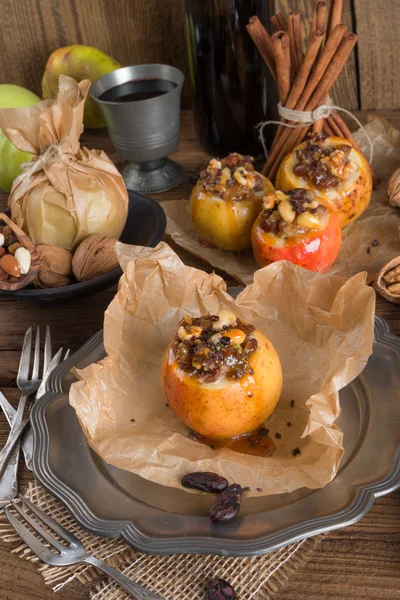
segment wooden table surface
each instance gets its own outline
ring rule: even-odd
[[[322,600],[329,599],[364,600],[372,598],[376,600],[393,600],[400,597],[400,493],[398,491],[376,501],[370,512],[360,521],[353,526],[324,535],[304,565],[285,583],[276,596],[280,600]],[[8,399],[15,404],[19,396],[16,387],[16,374],[24,333],[31,326],[50,324],[54,349],[62,346],[75,351],[93,334],[102,327],[104,311],[115,293],[115,288],[94,296],[58,305],[42,304],[0,299],[0,388]],[[30,599],[51,600],[88,600],[88,591],[76,585],[65,588],[55,596],[45,585],[35,566],[11,554],[7,545],[0,541],[0,600],[26,600]],[[208,156],[197,147],[192,125],[191,114],[185,110],[182,114],[182,131],[180,147],[174,158],[185,166],[186,174],[184,182],[176,189],[156,196],[156,200],[187,198],[195,176]],[[400,306],[388,302],[377,296],[377,314],[386,318],[394,334],[400,335]],[[89,147],[102,148],[117,161],[108,137],[103,132],[83,135],[83,143]],[[186,263],[211,271],[208,265],[179,249],[180,256]],[[380,112],[400,130],[400,112]],[[2,414],[0,420],[0,446],[4,443],[9,432]],[[22,489],[33,476],[21,466],[20,485]],[[0,211],[6,207],[7,195],[0,192]],[[360,118],[366,117],[361,113],[357,113]]]

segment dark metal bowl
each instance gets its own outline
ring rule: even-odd
[[[166,227],[166,217],[161,205],[151,198],[128,190],[129,200],[128,218],[123,232],[119,241],[129,244],[143,246],[155,247],[163,237]],[[117,283],[122,273],[122,269],[118,268],[91,280],[56,288],[36,289],[28,288],[12,291],[6,291],[0,290],[0,298],[48,301],[66,301],[82,296],[88,296],[113,286]]]

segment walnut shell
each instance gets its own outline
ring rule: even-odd
[[[394,303],[400,304],[400,255],[387,263],[380,271],[374,284],[374,287],[381,296]]]
[[[75,276],[78,281],[84,281],[92,279],[108,272],[118,267],[119,264],[115,250],[115,245],[118,239],[100,234],[92,234],[85,239],[78,247],[74,255],[72,262],[72,269]]]
[[[70,283],[72,274],[72,255],[68,250],[54,246],[48,245],[39,245],[37,248],[40,262],[39,271],[37,276],[32,283],[37,288],[50,288],[66,286]]]
[[[391,205],[395,207],[400,207],[400,168],[398,168],[390,177],[387,183],[387,196]]]

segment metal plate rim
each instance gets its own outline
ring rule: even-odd
[[[122,537],[129,544],[139,551],[150,554],[167,554],[184,553],[213,554],[227,556],[249,556],[263,554],[311,536],[353,524],[359,520],[369,511],[377,497],[390,493],[400,487],[400,449],[399,447],[390,471],[386,477],[358,488],[352,501],[343,509],[333,514],[291,525],[272,534],[248,540],[242,540],[203,536],[183,537],[150,537],[129,521],[111,521],[97,517],[75,491],[71,490],[51,471],[48,460],[48,452],[50,440],[45,414],[48,406],[58,398],[62,390],[62,380],[65,373],[81,360],[94,348],[102,343],[103,332],[99,331],[76,353],[56,369],[49,379],[48,386],[49,390],[39,403],[35,404],[32,411],[32,421],[36,442],[34,461],[34,471],[37,478],[44,488],[59,499],[83,528],[97,535],[113,538]],[[400,355],[400,339],[392,335],[385,320],[380,317],[375,317],[375,340],[391,347]]]

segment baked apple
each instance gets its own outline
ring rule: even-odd
[[[338,214],[329,206],[324,206],[313,190],[295,189],[286,193],[279,191],[268,194],[263,203],[263,209],[253,225],[252,232],[252,243],[255,258],[260,268],[278,260],[287,260],[311,271],[324,272],[333,264],[339,252],[342,238],[342,233]]]
[[[168,404],[180,419],[190,428],[201,435],[215,440],[232,438],[255,430],[273,411],[280,397],[282,386],[282,372],[279,358],[271,342],[253,326],[243,322],[230,311],[222,310],[219,314],[196,318],[186,317],[180,321],[176,336],[166,349],[161,366],[161,382]]]
[[[372,191],[372,179],[371,172],[368,162],[362,154],[353,148],[349,140],[338,137],[329,137],[319,134],[299,145],[285,157],[278,171],[276,181],[276,189],[287,191],[298,188],[313,189],[322,200],[336,210],[339,216],[342,227],[357,219],[366,208],[370,200]]]
[[[234,153],[223,159],[212,159],[205,170],[201,172],[199,180],[193,190],[190,198],[192,218],[196,229],[202,241],[224,250],[233,251],[241,251],[251,247],[251,228],[261,208],[263,196],[274,189],[269,180],[254,170],[252,157]]]

